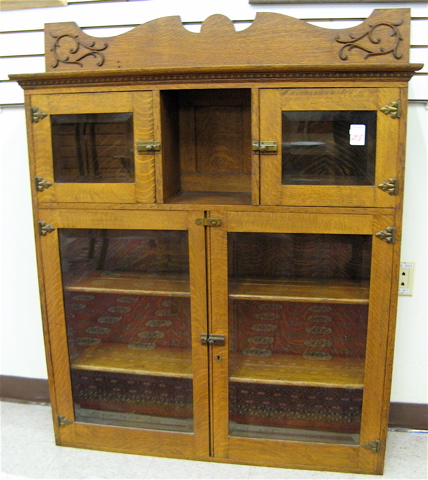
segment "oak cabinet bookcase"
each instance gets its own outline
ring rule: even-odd
[[[231,21],[219,14],[206,19],[199,34],[186,31],[177,16],[155,20],[117,37],[94,40],[72,23],[45,25],[47,73],[11,76],[25,89],[39,270],[51,395],[57,444],[148,455],[274,466],[382,474],[386,442],[394,335],[402,201],[407,82],[421,65],[409,64],[409,9],[377,10],[359,26],[345,30],[327,30],[278,14],[259,13],[250,28],[236,33]]]

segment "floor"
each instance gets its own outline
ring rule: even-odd
[[[384,477],[350,474],[293,470],[179,460],[82,450],[55,446],[49,406],[1,402],[1,479],[33,478],[50,479],[215,479],[223,480],[232,479],[254,480],[259,479],[324,479],[328,480],[345,479],[427,479],[427,446],[428,434],[421,432],[389,432]]]

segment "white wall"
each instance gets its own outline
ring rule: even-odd
[[[74,21],[89,34],[96,36],[109,36],[122,33],[135,25],[163,16],[180,15],[187,28],[196,31],[201,22],[211,14],[222,13],[231,19],[251,22],[257,11],[273,11],[308,20],[315,24],[329,28],[342,28],[358,24],[376,8],[412,7],[411,61],[415,63],[428,62],[427,55],[428,7],[423,4],[360,4],[276,5],[254,6],[248,4],[248,0],[217,0],[198,2],[191,0],[137,0],[124,2],[88,3],[84,0],[70,0],[70,6],[1,12],[0,55],[0,104],[1,200],[2,220],[0,224],[1,234],[1,355],[0,374],[36,378],[46,378],[46,373],[38,291],[31,209],[30,188],[22,91],[16,83],[7,80],[7,74],[44,72],[43,24],[53,22]],[[409,107],[405,203],[402,254],[402,260],[417,262],[414,294],[410,297],[400,297],[397,324],[396,352],[394,366],[392,402],[427,403],[427,313],[426,308],[427,270],[427,124],[428,66],[411,80],[409,98],[414,101]]]

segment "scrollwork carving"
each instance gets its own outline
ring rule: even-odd
[[[386,55],[391,53],[397,59],[402,58],[402,54],[398,53],[398,50],[400,43],[403,39],[402,35],[397,27],[401,25],[402,21],[395,23],[380,22],[373,25],[369,25],[369,29],[365,32],[361,34],[349,34],[350,38],[351,39],[345,40],[340,39],[340,35],[335,37],[336,42],[344,44],[339,51],[339,57],[343,60],[348,60],[348,53],[352,50],[357,49],[367,53],[364,58],[366,59],[372,56]],[[386,29],[390,31],[390,37],[395,37],[393,42],[389,46],[385,47],[380,44],[386,44]],[[371,43],[364,44],[363,42],[365,38]],[[373,49],[372,45],[379,45],[377,49]],[[380,32],[380,27],[387,27]]]
[[[56,39],[53,47],[51,50],[55,58],[55,62],[51,64],[54,69],[61,63],[70,64],[76,64],[83,67],[82,60],[88,57],[93,57],[98,59],[96,66],[102,66],[105,60],[104,56],[101,52],[108,48],[108,44],[106,43],[100,47],[95,47],[96,41],[89,43],[83,42],[78,35],[66,34],[56,36],[52,34],[51,36]]]

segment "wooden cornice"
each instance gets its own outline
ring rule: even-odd
[[[393,81],[408,81],[416,71],[422,68],[422,64],[385,65],[381,68],[378,66],[359,64],[352,65],[324,66],[302,65],[298,66],[278,65],[266,65],[258,67],[238,66],[232,66],[173,68],[152,68],[129,70],[108,70],[73,72],[53,72],[34,74],[20,74],[10,75],[11,79],[16,81],[24,88],[34,88],[48,86],[81,85],[126,85],[142,83],[147,84],[189,83],[254,82],[272,82],[286,80],[308,80],[319,81],[343,79],[349,79]]]

